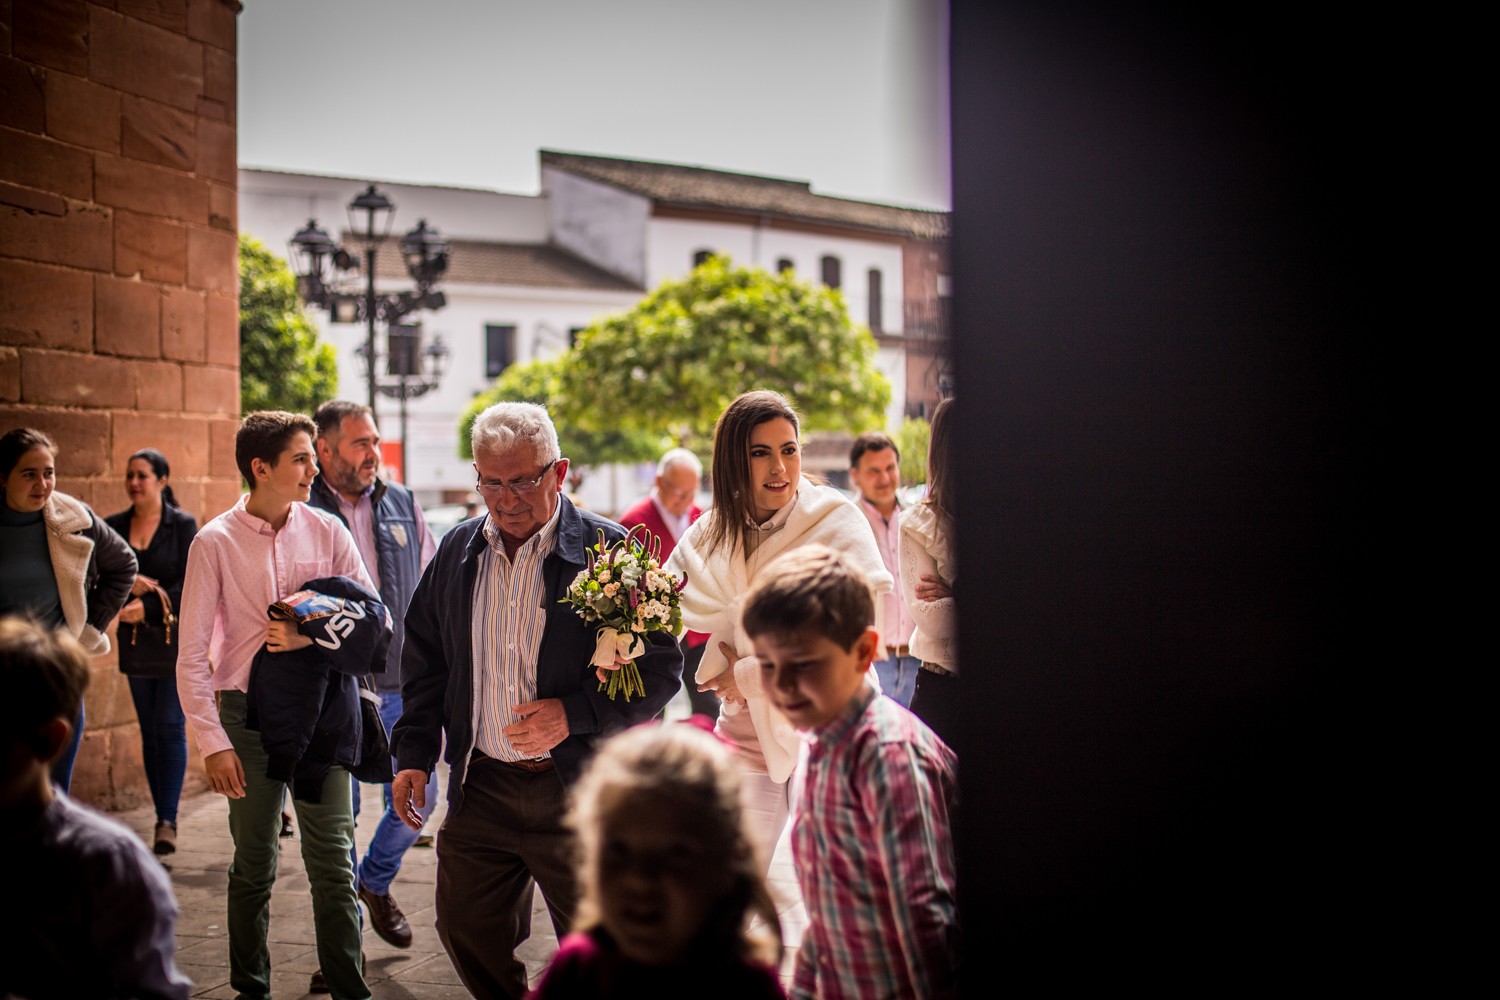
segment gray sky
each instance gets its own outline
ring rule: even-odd
[[[245,166],[534,193],[538,186],[538,147],[693,164],[811,181],[819,193],[928,208],[950,208],[946,0],[246,0],[239,21],[239,160]]]

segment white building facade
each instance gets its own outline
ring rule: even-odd
[[[629,310],[663,279],[684,277],[703,253],[727,253],[736,263],[777,270],[790,265],[802,276],[842,288],[852,321],[869,326],[879,342],[876,363],[892,384],[891,428],[912,408],[911,358],[902,332],[912,287],[924,284],[908,262],[921,259],[912,250],[946,246],[947,215],[816,196],[807,184],[689,167],[543,151],[541,193],[533,197],[480,190],[390,183],[377,186],[396,205],[390,236],[380,251],[376,289],[389,293],[412,287],[395,247],[400,236],[424,220],[451,243],[449,270],[436,287],[446,295],[447,307],[407,318],[422,323],[425,341],[439,335],[450,352],[449,369],[434,392],[408,402],[405,478],[425,505],[458,501],[473,487],[473,469],[458,453],[458,419],[475,395],[489,388],[504,366],[565,351],[575,333],[601,317]],[[313,219],[338,242],[348,242],[352,228],[346,208],[367,181],[242,168],[239,179],[239,229],[284,255],[291,236]],[[324,311],[310,307],[309,316],[338,354],[341,398],[365,401],[366,377],[358,351],[366,339],[365,323],[333,323]],[[584,479],[583,500],[606,513],[616,510],[650,488],[649,470],[617,470]],[[379,425],[388,442],[399,437],[398,402],[382,397],[377,402]],[[837,471],[836,455],[814,464]],[[377,330],[377,349],[384,351],[384,330]],[[362,290],[363,274],[349,279]]]

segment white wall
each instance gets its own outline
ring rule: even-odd
[[[651,209],[651,202],[644,197],[543,165],[541,173],[542,192],[551,204],[551,239],[558,245],[610,272],[646,288],[647,262],[645,237]]]
[[[409,320],[423,322],[426,339],[440,334],[450,350],[449,369],[435,391],[408,403],[407,480],[424,503],[437,503],[442,491],[472,488],[472,467],[457,455],[458,418],[476,394],[493,384],[485,373],[485,325],[515,325],[517,362],[556,354],[568,345],[568,328],[586,326],[598,317],[630,309],[640,296],[633,292],[458,284],[444,281],[439,286],[449,301],[441,311],[415,313]],[[424,217],[446,237],[525,243],[547,243],[549,212],[546,199],[473,190],[378,184],[396,205],[395,233],[404,233]],[[284,256],[289,238],[312,217],[335,239],[348,226],[345,205],[364,188],[358,181],[242,169],[240,195],[240,229]],[[356,352],[366,339],[366,324],[331,324],[325,311],[311,307],[307,312],[322,339],[334,347],[339,364],[339,396],[362,403],[367,397],[366,379]],[[400,439],[399,401],[379,396],[376,416],[385,439]],[[399,290],[411,284],[393,282],[382,290]]]
[[[390,233],[398,237],[416,227],[423,217],[446,238],[541,244],[548,241],[549,209],[545,198],[473,189],[428,187],[379,182],[375,186],[396,204]],[[353,179],[242,169],[239,173],[239,230],[257,237],[272,250],[284,257],[290,237],[312,218],[335,240],[350,227],[347,206],[370,182]]]
[[[883,331],[896,334],[902,328],[903,255],[900,244],[748,225],[666,218],[652,218],[648,237],[649,288],[665,279],[683,277],[690,271],[695,253],[705,249],[728,253],[735,263],[773,270],[779,258],[790,258],[799,276],[804,280],[821,281],[821,259],[825,254],[840,258],[842,266],[842,286],[851,321],[868,326],[867,271],[873,267],[882,271]]]
[[[651,218],[648,200],[554,170],[544,170],[542,198],[478,190],[378,184],[397,205],[392,233],[403,234],[424,217],[446,237],[525,243],[556,243],[615,273],[633,275],[649,289],[667,278],[685,276],[698,249],[726,250],[736,262],[772,268],[779,257],[790,257],[803,278],[820,279],[820,257],[830,253],[841,258],[847,305],[853,322],[867,323],[866,270],[878,266],[883,272],[885,332],[901,330],[902,255],[898,244],[734,224]],[[517,361],[554,355],[567,346],[567,330],[633,307],[641,293],[500,286],[472,286],[443,282],[449,305],[436,312],[418,314],[428,338],[439,333],[450,350],[449,369],[437,390],[408,404],[408,480],[424,503],[436,503],[442,491],[472,488],[472,468],[457,452],[457,420],[474,395],[493,384],[485,373],[485,325],[515,325]],[[240,228],[282,255],[291,236],[314,217],[334,239],[348,227],[346,204],[364,188],[364,181],[249,170],[240,171]],[[364,324],[330,324],[324,311],[310,308],[307,313],[338,356],[341,397],[364,401],[366,380],[355,352],[365,339]],[[597,470],[584,482],[583,499],[599,510],[616,510],[650,489],[649,465],[639,469]],[[892,383],[891,428],[899,424],[905,385],[904,351],[886,347],[879,350],[875,363]],[[400,437],[397,401],[380,396],[376,410],[383,435],[391,441]],[[393,282],[388,291],[408,286]]]
[[[634,293],[507,286],[478,286],[443,283],[449,304],[440,311],[422,314],[426,339],[441,335],[450,352],[448,370],[437,390],[409,403],[408,481],[413,487],[434,490],[471,488],[474,475],[468,461],[458,457],[456,430],[459,418],[475,395],[488,389],[495,381],[486,375],[486,324],[516,326],[515,351],[516,363],[556,355],[568,345],[568,328],[586,326],[599,317],[630,309],[639,297]],[[364,401],[365,383],[354,353],[365,337],[364,324],[328,324],[326,314],[311,310],[341,358],[341,395]],[[398,438],[398,401],[381,398],[376,407],[383,435],[389,439]],[[425,419],[420,424],[410,419],[417,414]],[[351,362],[346,374],[342,360],[347,358]]]

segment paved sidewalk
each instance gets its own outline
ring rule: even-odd
[[[194,997],[233,999],[235,994],[228,984],[225,893],[232,848],[227,819],[227,799],[213,793],[182,800],[177,853],[166,859],[181,912],[177,927],[177,958],[180,968],[194,981]],[[440,944],[434,925],[436,854],[434,849],[412,848],[391,890],[412,925],[414,940],[411,949],[393,949],[367,928],[365,937],[366,977],[376,1000],[443,1000],[468,997]],[[278,877],[272,892],[270,934],[273,994],[282,998],[307,996],[309,977],[317,967],[310,898],[298,838],[282,839]],[[789,973],[806,920],[792,869],[787,837],[783,837],[770,873],[771,889],[780,909],[787,949],[782,981],[790,985]],[[542,898],[537,892],[531,936],[520,951],[534,983],[556,949],[556,938]],[[356,840],[361,853],[373,832],[379,799],[378,786],[364,786]],[[114,815],[150,843],[154,812],[148,807]]]

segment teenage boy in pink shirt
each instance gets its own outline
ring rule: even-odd
[[[808,745],[800,791],[794,795],[793,854],[809,922],[797,958],[791,997],[824,1000],[897,997],[950,998],[957,990],[958,942],[952,812],[956,797],[956,756],[921,720],[867,683],[865,674],[880,646],[871,591],[841,555],[823,545],[806,545],[769,565],[746,597],[742,622],[761,664],[764,686],[771,704],[802,733]]]
[[[235,847],[228,888],[228,930],[231,986],[245,998],[270,997],[270,964],[267,940],[270,893],[276,876],[282,803],[288,784],[266,777],[267,758],[258,734],[245,728],[246,697],[252,660],[263,646],[272,653],[293,651],[311,644],[291,622],[268,620],[267,607],[313,578],[344,576],[375,592],[349,531],[335,517],[306,505],[316,472],[314,423],[304,415],[273,411],[253,413],[243,419],[236,437],[236,462],[251,490],[233,508],[202,527],[190,549],[183,589],[178,684],[183,710],[193,728],[213,790],[229,797],[229,826]],[[361,934],[352,870],[353,823],[349,773],[337,766],[330,769],[318,804],[293,798],[312,897],[318,958],[331,994],[340,1000],[363,1000],[371,995],[362,977]]]

